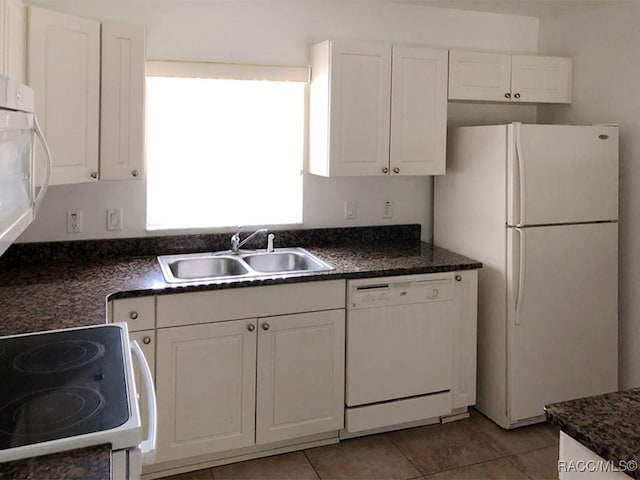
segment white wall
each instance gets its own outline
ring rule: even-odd
[[[611,122],[618,123],[620,127],[619,290],[620,386],[624,388],[640,386],[640,290],[640,90],[640,64],[637,59],[640,42],[640,2],[618,1],[600,9],[540,21],[540,49],[546,53],[574,56],[574,93],[572,106],[538,108],[538,120],[545,123],[590,123]]]
[[[538,20],[534,18],[434,8],[394,2],[298,0],[279,1],[211,0],[207,1],[29,0],[29,4],[96,19],[146,25],[147,32],[147,57],[151,59],[171,59],[242,63],[296,65],[309,64],[309,45],[330,38],[353,38],[454,47],[530,52],[538,51]],[[423,227],[423,239],[430,240],[432,230],[432,181],[429,177],[330,179],[306,175],[304,186],[304,227],[365,225],[391,223],[420,223]],[[51,187],[38,218],[19,240],[26,242],[75,239],[143,236],[149,234],[145,230],[144,182],[113,182]],[[535,107],[450,104],[452,125],[535,120]],[[84,234],[66,234],[66,210],[81,209],[84,215]],[[119,232],[106,232],[106,208],[124,208],[124,229]],[[343,204],[346,199],[357,202],[357,219],[343,220]],[[382,201],[394,200],[394,219],[382,220]]]

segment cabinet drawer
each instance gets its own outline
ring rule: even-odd
[[[140,297],[114,300],[111,302],[112,322],[126,322],[130,331],[134,332],[142,330],[155,329],[155,300],[153,296],[148,297]]]
[[[345,280],[333,280],[329,281],[229,289],[212,291],[196,292],[158,296],[157,300],[158,316],[158,328],[194,324],[215,322],[236,319],[263,317],[302,312],[316,311],[345,308]]]

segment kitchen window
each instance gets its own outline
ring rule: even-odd
[[[147,230],[208,228],[247,225],[274,225],[302,223],[302,176],[305,122],[305,91],[309,76],[308,67],[274,67],[185,62],[147,62]]]

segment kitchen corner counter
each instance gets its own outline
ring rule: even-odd
[[[548,422],[558,426],[566,434],[605,460],[617,465],[631,461],[640,462],[640,431],[637,426],[640,422],[640,388],[626,390],[562,402],[545,406],[545,412]],[[625,473],[633,478],[640,479],[640,471],[628,469]]]

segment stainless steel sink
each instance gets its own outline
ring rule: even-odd
[[[237,254],[225,252],[159,256],[158,260],[165,279],[169,283],[187,283],[244,280],[250,280],[255,278],[300,275],[322,271],[333,270],[333,267],[329,265],[302,248],[277,248],[273,252],[255,251],[242,251]]]
[[[326,264],[315,257],[311,256],[308,252],[290,251],[283,252],[261,253],[245,255],[243,259],[253,270],[260,272],[281,272],[304,271],[319,271],[326,270]]]
[[[206,256],[198,256],[190,258],[180,258],[166,263],[173,278],[178,279],[193,279],[217,277],[224,277],[242,275],[249,272],[247,268],[237,258],[231,257],[213,256],[210,255]]]

